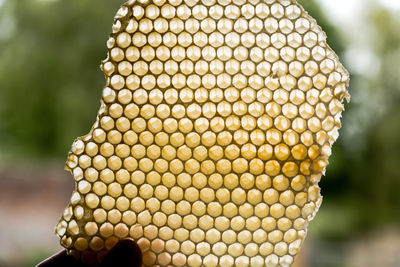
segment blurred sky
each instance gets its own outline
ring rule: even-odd
[[[377,7],[382,7],[391,13],[396,14],[400,14],[400,0],[316,0],[329,20],[340,32],[345,44],[346,49],[341,59],[345,66],[349,70],[352,79],[356,75],[365,77],[364,82],[368,83],[378,79],[376,76],[381,75],[382,60],[380,56],[381,51],[377,51],[375,39],[381,34],[375,30],[377,30],[375,23],[371,18],[371,10]],[[363,152],[367,144],[365,132],[369,131],[387,114],[387,110],[382,92],[372,87],[367,88],[358,86],[350,86],[350,91],[352,98],[351,104],[354,108],[344,115],[344,126],[341,131],[342,135],[342,140],[347,147],[355,153]]]
[[[379,5],[394,13],[400,13],[400,0],[315,0],[320,5],[326,16],[333,25],[340,28],[341,32],[350,40],[351,46],[347,47],[347,52],[344,59],[346,67],[349,68],[351,73],[364,74],[368,74],[373,75],[378,73],[380,66],[379,59],[373,52],[372,45],[369,41],[374,34],[369,31],[370,27],[370,23],[368,21],[368,11],[372,8],[370,6]]]

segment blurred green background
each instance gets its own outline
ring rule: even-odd
[[[42,258],[60,249],[52,230],[67,201],[73,187],[72,177],[61,170],[73,139],[87,133],[96,116],[102,89],[105,83],[103,74],[98,67],[106,55],[105,42],[110,31],[113,17],[122,0],[0,0],[0,266],[32,266]],[[339,55],[351,74],[350,92],[353,100],[346,108],[340,138],[334,147],[330,165],[321,183],[324,202],[311,228],[310,234],[297,265],[304,267],[364,267],[375,266],[400,267],[400,57],[400,1],[391,0],[302,0],[301,2],[327,33],[329,43]]]

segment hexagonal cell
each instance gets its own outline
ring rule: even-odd
[[[239,1],[152,1],[129,1],[118,11],[108,44],[108,58],[101,64],[107,80],[102,96],[102,106],[91,132],[73,143],[66,166],[74,176],[77,188],[55,231],[70,254],[90,262],[100,260],[119,240],[129,238],[137,242],[143,253],[143,266],[291,266],[306,235],[307,226],[322,203],[318,183],[328,163],[332,145],[337,137],[344,100],[349,98],[347,91],[349,76],[328,44],[324,33],[296,1],[271,0]]]

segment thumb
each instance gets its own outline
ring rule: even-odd
[[[138,245],[134,241],[130,240],[122,240],[114,247],[110,250],[104,258],[99,267],[109,267],[113,266],[128,267],[141,267],[142,263],[142,254],[140,249]]]

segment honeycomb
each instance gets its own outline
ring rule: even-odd
[[[143,251],[143,266],[250,266],[254,267],[291,266],[306,236],[308,224],[314,217],[322,201],[318,184],[328,164],[332,144],[337,140],[344,100],[350,98],[347,92],[349,75],[326,42],[326,35],[317,24],[295,0],[133,0],[124,4],[117,13],[107,45],[108,57],[101,65],[106,77],[99,113],[90,133],[74,141],[66,166],[76,180],[76,189],[55,230],[67,252],[85,262],[95,264],[121,239],[133,239]]]

